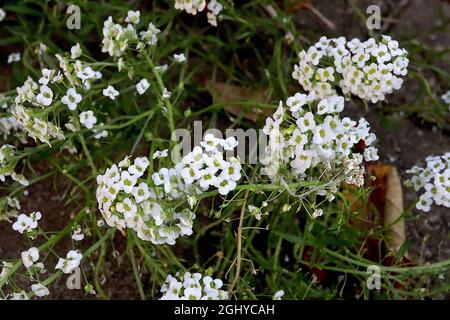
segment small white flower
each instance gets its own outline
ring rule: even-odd
[[[450,105],[450,90],[448,91],[444,94],[441,97],[441,98],[444,102],[445,103]]]
[[[34,262],[38,261],[39,259],[39,252],[37,248],[35,247],[33,247],[25,251],[24,250],[21,254],[22,260],[24,265],[28,270],[32,265],[33,267]]]
[[[297,124],[300,130],[300,132],[304,133],[310,130],[314,129],[315,125],[316,125],[313,114],[311,112],[307,112],[304,116],[297,119]]]
[[[21,53],[17,52],[19,53],[12,53],[8,56],[7,63],[10,64],[14,62],[17,62],[21,60]]]
[[[66,93],[66,95],[62,97],[61,102],[66,105],[67,105],[70,110],[75,110],[77,106],[78,103],[82,100],[82,96],[76,92],[77,91],[73,88],[69,88]]]
[[[51,89],[48,86],[44,85],[40,87],[40,93],[37,95],[36,100],[39,103],[45,106],[49,106],[52,102],[53,97],[53,93]]]
[[[319,208],[319,209],[314,210],[313,214],[312,215],[312,216],[314,219],[319,217],[323,215],[323,210]]]
[[[182,53],[180,54],[175,54],[173,55],[174,59],[177,63],[182,63],[186,61],[186,58],[184,54]]]
[[[150,196],[149,188],[147,184],[145,182],[141,182],[138,186],[133,188],[132,193],[137,203],[139,203],[149,198]]]
[[[75,268],[79,267],[81,259],[82,259],[83,255],[75,250],[70,250],[67,254],[65,259],[61,258],[60,257],[57,264],[55,267],[56,270],[62,270],[63,273],[68,274],[72,272]]]
[[[84,125],[87,129],[92,129],[94,125],[97,121],[97,119],[94,115],[92,111],[87,111],[83,112],[79,115],[80,119],[80,123]]]
[[[282,290],[280,290],[276,292],[273,296],[273,300],[282,300],[282,298],[285,294],[286,293]]]
[[[171,92],[166,89],[168,88],[164,88],[162,95],[162,98],[165,99],[169,99],[171,96]]]
[[[110,98],[110,99],[115,100],[115,99],[119,94],[119,92],[111,85],[110,85],[102,91],[103,95]]]
[[[3,21],[6,16],[6,11],[5,13],[4,9],[0,8],[0,22]]]
[[[161,151],[155,151],[152,156],[152,159],[160,158],[164,158],[168,156],[168,149],[165,149]]]
[[[84,235],[81,230],[82,229],[78,227],[78,228],[75,229],[71,237],[74,241],[80,241],[84,239]]]
[[[125,22],[135,24],[139,24],[140,20],[140,12],[138,10],[136,11],[129,10],[126,17]]]
[[[145,92],[149,87],[150,85],[147,79],[143,79],[137,83],[136,88],[137,92],[141,95],[145,93]]]
[[[131,193],[137,181],[137,180],[136,176],[132,175],[127,171],[123,171],[121,174],[121,182],[123,186],[123,189],[125,193]]]
[[[223,8],[222,4],[220,3],[216,0],[210,0],[207,6],[207,9],[212,12],[215,16],[219,15]]]
[[[33,284],[31,287],[32,290],[34,294],[38,297],[42,297],[46,296],[50,294],[48,288],[43,285],[39,283],[37,284]]]
[[[78,42],[75,46],[72,46],[70,50],[71,54],[71,59],[75,59],[79,58],[82,54],[82,50]]]

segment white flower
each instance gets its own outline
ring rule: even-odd
[[[450,105],[450,90],[448,91],[444,94],[441,97],[441,98],[444,102],[445,103]]]
[[[220,143],[224,149],[229,151],[232,150],[237,147],[238,143],[237,139],[234,137],[229,137],[224,140],[221,140]]]
[[[312,216],[314,219],[319,217],[323,215],[323,209],[319,209],[321,208],[314,210],[313,214],[312,215]]]
[[[4,9],[0,8],[0,22],[3,21],[6,16],[6,11],[5,13]]]
[[[425,194],[421,196],[420,196],[419,200],[416,204],[416,208],[419,210],[426,212],[430,211],[430,208],[432,204],[432,199],[426,195]]]
[[[82,232],[80,227],[79,227],[75,229],[71,237],[74,241],[80,241],[84,239],[84,234]]]
[[[142,79],[137,83],[136,88],[137,92],[141,95],[144,94],[147,89],[148,89],[150,85],[147,79]]]
[[[67,105],[70,110],[75,110],[77,106],[78,103],[82,100],[82,96],[76,92],[75,88],[69,88],[66,93],[66,95],[62,97],[61,102],[66,105]]]
[[[75,59],[79,58],[82,54],[82,50],[78,42],[75,46],[72,46],[70,50],[71,54],[71,59]]]
[[[49,106],[52,102],[53,97],[53,93],[51,89],[47,86],[46,85],[42,85],[40,88],[40,92],[36,97],[36,101],[41,104],[45,106]]]
[[[103,95],[110,98],[110,99],[115,100],[115,99],[119,94],[119,92],[111,85],[110,84],[107,88],[103,89]]]
[[[97,139],[106,138],[108,135],[109,134],[107,130],[105,129],[93,129],[94,134],[95,132],[94,138]],[[104,123],[100,123],[99,126],[104,126]]]
[[[17,218],[16,222],[12,225],[13,230],[17,231],[22,234],[25,232],[28,232],[35,229],[38,225],[38,221],[41,217],[41,213],[39,212],[34,212],[28,216],[24,214],[20,214]]]
[[[147,157],[139,157],[137,158],[136,158],[133,165],[129,166],[128,170],[130,174],[134,175],[134,176],[138,177],[142,176],[149,165],[150,163]]]
[[[97,121],[97,119],[94,115],[92,111],[88,110],[90,111],[81,112],[79,116],[80,120],[79,120],[81,124],[82,124],[88,129],[92,129],[94,125]]]
[[[215,16],[219,15],[223,8],[222,4],[220,3],[216,0],[210,0],[207,6],[207,9],[212,12]]]
[[[303,133],[308,131],[314,129],[315,125],[316,125],[313,114],[311,112],[307,112],[304,116],[297,119],[297,124],[301,132]]]
[[[177,63],[182,63],[186,61],[186,58],[184,54],[182,53],[180,54],[175,54],[173,55],[174,59]]]
[[[165,149],[161,151],[155,151],[152,156],[152,159],[160,158],[164,158],[168,156],[168,149]]]
[[[163,90],[162,97],[164,99],[169,99],[171,96],[171,92],[166,89],[168,88],[164,88]]]
[[[82,254],[74,250],[70,250],[67,254],[65,259],[61,258],[60,257],[57,264],[55,267],[56,270],[62,270],[63,273],[68,274],[72,273],[72,271],[80,265],[80,262],[83,256]]]
[[[230,177],[226,174],[220,174],[217,180],[216,185],[220,194],[222,195],[226,195],[231,191],[235,189],[236,185],[236,181],[235,181]]]
[[[23,251],[21,254],[22,260],[24,265],[28,270],[32,265],[33,267],[34,262],[38,261],[39,257],[39,252],[37,248],[36,247],[32,247],[26,251]]]
[[[125,22],[135,24],[135,25],[139,23],[140,21],[140,12],[138,10],[136,11],[129,10],[126,17]]]
[[[123,186],[123,191],[126,193],[131,193],[137,181],[137,177],[133,175],[129,175],[131,174],[127,171],[123,171],[121,175],[121,183]]]
[[[253,205],[248,205],[248,209],[251,216],[254,216],[257,221],[261,220],[261,210],[257,207]]]
[[[285,294],[286,293],[282,290],[280,290],[276,292],[273,296],[273,300],[282,300],[282,298]]]
[[[10,64],[14,62],[17,62],[21,60],[21,53],[17,52],[18,53],[12,53],[8,56],[7,61],[8,64]]]
[[[42,297],[46,296],[50,294],[48,288],[43,285],[39,283],[37,284],[33,284],[31,287],[32,290],[34,294],[38,297]]]
[[[132,193],[137,203],[139,203],[149,198],[150,196],[149,188],[147,184],[145,182],[141,182],[138,186],[133,188]]]
[[[302,109],[300,108],[303,106],[307,103],[307,98],[309,97],[305,94],[297,93],[293,96],[289,97],[286,101],[286,105],[290,107],[290,111],[294,113],[295,112],[297,112]]]

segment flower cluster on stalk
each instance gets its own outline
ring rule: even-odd
[[[356,38],[348,41],[345,37],[331,38],[322,37],[316,44],[299,53],[299,63],[295,65],[292,75],[302,86],[307,92],[314,92],[319,99],[340,94],[337,92],[338,87],[346,97],[353,95],[373,103],[384,100],[386,95],[401,88],[403,81],[402,76],[406,75],[409,62],[406,50],[399,47],[399,43],[388,36],[382,36],[381,41],[377,42],[373,37],[363,42]]]
[[[370,132],[370,124],[363,118],[356,122],[347,117],[340,118],[339,113],[344,109],[344,97],[332,96],[318,101],[314,100],[314,93],[306,94],[297,93],[286,100],[285,105],[281,100],[278,108],[272,117],[267,118],[263,131],[269,138],[265,157],[262,162],[265,166],[264,171],[272,180],[328,181],[318,193],[323,193],[332,199],[342,181],[357,186],[362,186],[364,182],[364,172],[363,161],[374,161],[378,159],[377,150],[372,144],[376,140],[376,136]],[[357,145],[361,142],[364,146],[364,150],[358,150]]]
[[[405,182],[407,186],[412,186],[416,192],[421,190],[425,191],[420,195],[416,205],[417,209],[424,212],[429,212],[433,204],[439,205],[449,208],[450,206],[450,152],[446,152],[445,154],[438,156],[429,156],[425,159],[426,163],[426,167],[414,166],[406,171],[407,173],[413,176]]]
[[[228,292],[221,290],[223,283],[221,279],[214,279],[210,276],[203,275],[200,273],[193,273],[187,272],[183,274],[178,273],[174,276],[169,274],[166,279],[160,290],[163,295],[159,300],[224,300],[228,299]]]
[[[226,195],[236,187],[236,183],[241,177],[241,166],[237,158],[231,158],[225,161],[223,152],[218,150],[220,146],[227,151],[235,148],[237,144],[236,138],[229,138],[225,140],[206,135],[204,140],[187,155],[173,168],[162,168],[157,172],[146,175],[150,162],[148,158],[144,157],[136,158],[133,163],[127,158],[107,169],[104,174],[97,177],[97,198],[100,210],[106,222],[109,226],[121,229],[128,228],[135,230],[139,238],[149,241],[155,244],[168,244],[173,245],[178,237],[185,235],[191,235],[195,215],[192,209],[196,202],[196,195],[208,190],[210,186],[216,187],[221,195]],[[185,201],[189,204],[189,208],[177,209],[174,202]]]

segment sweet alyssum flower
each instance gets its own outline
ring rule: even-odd
[[[22,259],[24,266],[28,269],[33,266],[34,263],[39,260],[39,252],[37,248],[36,247],[32,247],[26,251],[23,251],[21,254]]]
[[[0,22],[3,21],[6,16],[6,13],[3,8],[0,8]]]
[[[119,92],[111,85],[110,85],[102,91],[103,95],[110,98],[111,100],[115,100],[115,99],[119,94]]]
[[[125,22],[135,24],[135,25],[139,23],[140,21],[140,13],[139,11],[135,11],[129,10],[126,17]]]
[[[152,159],[163,158],[167,157],[168,155],[168,149],[165,149],[161,151],[158,150],[153,153],[152,158]]]
[[[71,59],[75,59],[79,58],[82,54],[82,50],[78,42],[75,46],[71,47],[70,51],[71,53]]]
[[[43,84],[40,88],[40,92],[36,97],[36,102],[44,106],[48,106],[51,105],[53,98],[53,92],[48,86],[44,85]]]
[[[8,64],[10,64],[14,62],[17,62],[21,60],[21,53],[17,52],[18,53],[12,53],[8,56],[7,61]]]
[[[177,63],[182,63],[186,61],[186,58],[184,54],[182,53],[180,54],[175,54],[173,55],[174,59]]]
[[[33,284],[31,287],[31,289],[36,296],[39,297],[43,297],[49,295],[50,293],[47,287],[40,283],[36,284]]]
[[[24,214],[20,214],[17,218],[17,219],[13,224],[12,226],[13,230],[17,231],[22,234],[28,232],[29,232],[37,228],[38,224],[38,222],[41,218],[41,213],[39,212],[33,212],[28,216]]]
[[[147,89],[148,89],[150,85],[147,79],[143,79],[139,81],[136,86],[136,89],[139,94],[140,95],[144,94]]]
[[[160,290],[163,295],[159,300],[224,300],[228,299],[228,293],[220,288],[224,285],[221,279],[214,279],[210,276],[205,276],[199,273],[193,273],[187,272],[183,274],[178,273],[174,276],[169,274],[166,279]]]
[[[282,298],[285,294],[286,293],[282,290],[280,290],[276,292],[273,296],[273,300],[282,300]]]
[[[76,92],[75,88],[69,88],[67,91],[66,95],[62,97],[61,102],[66,105],[67,105],[70,110],[75,110],[77,106],[78,103],[81,102],[82,98],[82,96]]]
[[[330,39],[323,37],[314,45],[307,50],[299,52],[299,63],[295,65],[292,75],[302,86],[307,91],[314,92],[318,99],[337,95],[336,87],[340,87],[346,97],[353,95],[373,103],[384,100],[386,95],[400,88],[403,82],[402,76],[407,74],[408,59],[406,50],[399,47],[399,43],[388,36],[382,36],[379,42],[372,38],[362,42],[356,38],[349,41],[343,37]]]
[[[415,191],[424,190],[416,204],[416,208],[421,211],[428,212],[433,204],[440,205],[449,208],[450,204],[450,152],[447,152],[440,156],[429,156],[425,159],[427,164],[426,167],[414,166],[405,172],[412,175],[411,179],[407,180],[405,184],[413,187]]]
[[[56,266],[55,267],[56,270],[62,270],[63,273],[67,274],[72,273],[72,272],[75,268],[79,267],[81,259],[84,258],[82,254],[75,250],[71,250],[67,253],[66,258],[59,258],[59,259]]]
[[[92,111],[88,110],[90,111],[87,111],[80,113],[79,118],[80,116],[80,123],[86,127],[88,129],[92,129],[94,125],[97,121],[97,119],[94,115]]]

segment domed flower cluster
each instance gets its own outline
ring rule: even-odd
[[[195,215],[187,209],[177,213],[174,208],[163,201],[163,193],[148,184],[144,175],[149,165],[149,160],[145,157],[135,158],[133,165],[127,157],[117,165],[114,165],[106,170],[105,174],[97,177],[98,188],[96,193],[100,211],[108,225],[120,229],[129,228],[135,230],[140,238],[156,244],[174,244],[176,239],[181,235],[190,235],[192,231],[192,226]]]
[[[102,47],[102,52],[107,52],[110,56],[117,57],[121,57],[127,50],[130,47],[139,51],[149,46],[155,46],[158,40],[157,36],[160,31],[153,23],[149,23],[147,30],[142,31],[138,33],[135,26],[140,22],[140,11],[129,11],[126,19],[124,20],[128,23],[126,27],[121,26],[120,24],[114,23],[111,16],[106,20],[104,21]]]
[[[151,176],[156,186],[163,186],[166,194],[172,198],[179,198],[182,193],[194,194],[208,190],[210,186],[216,187],[221,195],[226,195],[236,187],[236,183],[241,177],[241,165],[238,159],[234,157],[224,161],[224,155],[222,149],[228,151],[232,151],[238,144],[237,140],[233,137],[225,139],[220,139],[211,134],[206,134],[203,141],[197,146],[187,155],[173,168],[163,168]]]
[[[263,131],[270,138],[266,150],[266,157],[263,161],[266,173],[274,180],[279,179],[282,173],[286,177],[292,176],[296,179],[308,179],[312,178],[320,180],[323,175],[328,178],[330,192],[334,194],[342,181],[358,186],[362,185],[364,181],[364,169],[361,165],[363,160],[373,161],[378,159],[377,149],[371,145],[377,137],[371,131],[368,123],[363,117],[357,122],[347,117],[340,118],[338,114],[344,109],[344,98],[335,96],[315,102],[313,93],[307,95],[298,93],[287,99],[286,104],[290,112],[286,111],[282,101],[272,118],[267,118]],[[359,142],[363,142],[365,149],[362,154],[357,152],[356,147]],[[311,112],[313,107],[318,109],[315,113]]]
[[[191,273],[187,272],[182,275],[178,273],[174,277],[169,274],[160,290],[164,294],[159,300],[224,300],[228,299],[228,292],[219,289],[223,286],[222,280],[213,278],[209,276],[204,276],[199,273]]]
[[[208,12],[207,13],[207,18],[209,23],[214,26],[217,26],[217,16],[219,15],[223,8],[222,4],[216,0],[209,0],[207,5],[205,0],[175,0],[175,9],[185,11],[190,14],[195,15],[198,13],[203,11],[206,7]]]
[[[416,192],[424,188],[425,192],[420,196],[416,205],[416,209],[426,212],[430,211],[431,205],[435,204],[450,208],[450,152],[446,152],[444,155],[438,156],[429,156],[425,159],[427,164],[425,168],[424,167],[414,166],[406,172],[412,175],[411,179],[404,182],[408,186],[412,186]]]
[[[128,228],[135,230],[140,238],[156,244],[175,244],[175,240],[180,236],[192,234],[193,221],[195,217],[194,212],[187,208],[177,211],[173,201],[178,200],[187,201],[192,209],[195,204],[195,195],[207,190],[211,186],[217,187],[220,193],[224,195],[234,189],[240,177],[241,166],[236,158],[232,158],[228,161],[223,160],[224,154],[218,150],[219,143],[226,149],[231,150],[238,144],[234,138],[225,140],[212,138],[207,135],[201,143],[202,147],[196,147],[173,168],[163,168],[149,177],[143,178],[150,163],[148,159],[144,157],[136,158],[133,163],[127,158],[106,170],[105,174],[97,177],[98,186],[97,191],[97,198],[100,210],[106,222],[109,226],[121,229]]]
[[[55,56],[59,62],[60,70],[44,68],[38,82],[29,77],[22,86],[17,88],[17,94],[14,100],[15,104],[12,113],[16,121],[19,128],[25,132],[33,139],[49,144],[51,139],[65,140],[65,136],[61,128],[57,126],[48,120],[48,116],[54,108],[51,107],[60,105],[71,110],[75,110],[82,99],[80,92],[90,89],[93,82],[102,78],[102,74],[98,71],[96,71],[87,63],[82,62],[73,58],[79,56],[81,49],[77,48],[78,54],[70,56],[57,54]]]
[[[299,53],[299,64],[295,65],[292,75],[302,86],[306,91],[314,92],[319,99],[339,94],[335,89],[339,86],[345,96],[355,95],[362,99],[373,103],[384,100],[386,95],[401,88],[403,81],[402,76],[406,75],[409,61],[407,57],[407,51],[399,47],[399,43],[388,36],[382,36],[381,41],[377,42],[373,37],[363,42],[356,38],[349,41],[343,37],[329,39],[325,37],[320,38],[319,42],[309,48]]]

